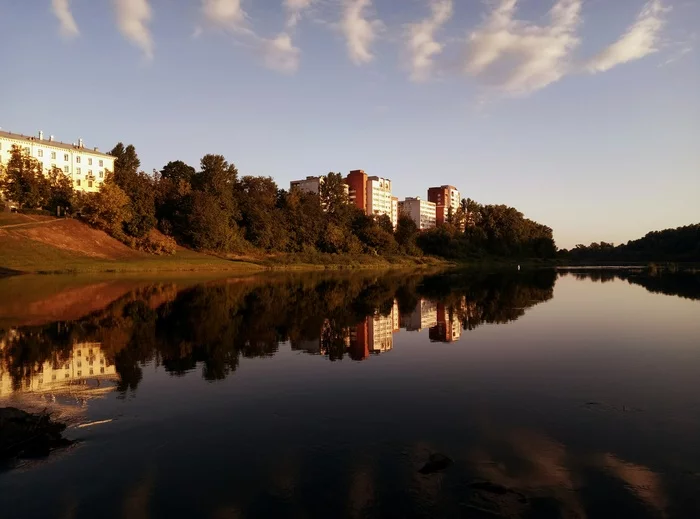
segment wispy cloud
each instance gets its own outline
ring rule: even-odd
[[[116,10],[117,22],[119,29],[126,38],[142,49],[145,57],[149,60],[153,58],[154,48],[152,37],[148,25],[152,17],[152,11],[150,6],[148,0],[114,0]]]
[[[54,14],[60,22],[60,34],[66,38],[73,38],[79,36],[79,30],[74,18],[70,9],[70,0],[52,0],[52,10]]]
[[[515,19],[517,0],[499,0],[479,27],[470,34],[468,45],[468,53],[465,68],[467,73],[492,85],[502,92],[512,95],[523,95],[541,89],[558,80],[568,73],[571,54],[580,43],[576,33],[579,26],[582,0],[557,0],[549,13],[550,25],[543,26]]]
[[[303,14],[303,12],[311,7],[315,0],[284,0],[283,4],[288,14],[286,25],[289,29],[296,27]]]
[[[299,48],[295,47],[289,34],[283,33],[274,38],[262,41],[262,47],[265,66],[273,70],[284,73],[292,73],[296,72],[299,66],[301,52]]]
[[[594,73],[607,71],[618,65],[642,58],[657,51],[657,45],[664,22],[663,16],[666,10],[660,0],[652,0],[647,3],[634,24],[629,27],[622,37],[598,54],[587,63],[586,68],[589,72]]]
[[[343,14],[340,25],[342,31],[346,39],[346,43],[349,56],[352,62],[357,65],[361,65],[371,62],[374,58],[370,48],[376,37],[377,33],[383,26],[382,21],[375,19],[373,20],[366,17],[366,13],[372,5],[372,0],[343,0]]]
[[[202,0],[202,12],[206,20],[213,25],[232,30],[240,30],[244,28],[247,21],[247,15],[241,4],[241,0]]]
[[[412,81],[425,81],[430,77],[432,70],[434,57],[442,52],[444,46],[435,40],[435,33],[451,18],[453,11],[453,0],[430,0],[431,16],[421,22],[409,25],[407,29],[407,36],[406,47],[410,57],[411,77]]]

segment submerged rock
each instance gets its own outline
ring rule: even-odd
[[[32,414],[12,407],[0,408],[0,461],[15,457],[32,458],[46,456],[54,449],[71,445],[73,442],[62,437],[62,432],[67,428],[65,424],[52,421],[48,413]]]
[[[430,474],[443,471],[453,464],[453,460],[441,453],[435,453],[430,455],[429,461],[418,471],[422,474]]]

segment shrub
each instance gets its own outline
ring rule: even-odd
[[[153,231],[140,239],[136,240],[135,247],[139,250],[152,254],[161,255],[173,255],[176,251],[177,245],[174,239],[159,233]]]

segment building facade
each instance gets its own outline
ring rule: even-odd
[[[460,193],[454,186],[444,185],[439,187],[432,187],[428,189],[428,201],[432,202],[436,204],[436,222],[438,225],[443,224],[446,222],[451,209],[452,214],[454,214],[460,206],[461,196],[460,198]]]
[[[367,182],[368,178],[366,174],[363,170],[353,170],[348,175],[345,182],[348,186],[348,194],[350,202],[358,208],[367,213]]]
[[[367,214],[377,216],[386,215],[393,221],[393,208],[392,185],[391,180],[375,176],[367,178]]]
[[[432,202],[420,199],[419,197],[413,198],[409,197],[399,203],[399,210],[400,214],[407,216],[415,222],[419,230],[424,230],[436,227],[436,204]]]
[[[96,148],[90,149],[85,147],[81,138],[75,145],[56,141],[52,135],[45,139],[42,131],[35,137],[0,130],[0,163],[7,164],[10,159],[13,146],[18,146],[39,162],[45,175],[54,167],[59,168],[73,180],[73,186],[75,190],[90,192],[98,191],[108,172],[114,171],[114,157],[101,152]]]
[[[290,191],[295,188],[305,192],[313,193],[318,195],[320,194],[321,186],[325,178],[321,177],[307,176],[305,179],[292,181],[290,183]]]
[[[404,328],[408,331],[421,331],[422,329],[431,328],[437,325],[437,305],[435,302],[425,299],[420,299],[413,312],[401,316],[401,322]]]

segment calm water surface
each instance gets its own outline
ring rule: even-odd
[[[49,296],[0,323],[0,405],[35,410],[48,408],[68,424],[67,436],[80,442],[43,460],[19,461],[0,470],[0,516],[4,518],[162,517],[251,518],[437,517],[580,518],[700,518],[700,281],[693,275],[650,275],[632,271],[538,271],[494,274],[353,274],[274,276],[205,282],[140,282],[99,299],[93,286],[82,316],[74,289]],[[55,304],[69,306],[62,318]]]

